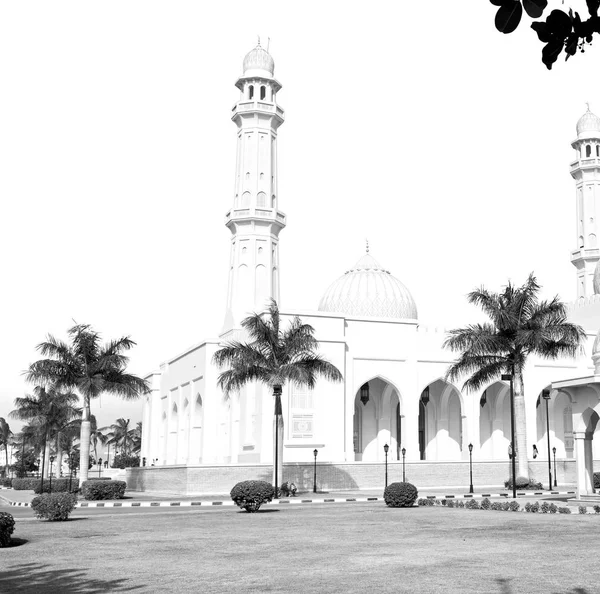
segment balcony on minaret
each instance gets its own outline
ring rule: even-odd
[[[251,113],[260,113],[268,115],[274,115],[277,121],[278,119],[277,127],[284,122],[284,110],[276,104],[264,101],[256,100],[245,100],[237,103],[232,107],[232,119],[234,120],[239,115]]]
[[[596,157],[590,157],[588,158],[584,158],[578,159],[574,161],[570,164],[570,171],[572,172],[581,169],[585,169],[597,167],[600,167],[600,158]]]
[[[225,216],[225,224],[235,221],[240,221],[248,219],[261,219],[277,223],[281,227],[286,227],[286,215],[282,212],[275,209],[255,207],[250,208],[234,208],[227,212]]]

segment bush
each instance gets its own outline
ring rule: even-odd
[[[480,507],[484,510],[490,510],[491,508],[491,503],[489,499],[488,498],[484,498],[481,502]]]
[[[480,509],[480,506],[477,500],[473,499],[469,499],[465,504],[465,508],[470,509]]]
[[[7,487],[11,487],[12,485],[12,480],[14,479],[8,478],[3,478],[1,479],[0,480],[0,486]]]
[[[540,509],[541,513],[545,513],[544,514],[549,512],[550,506],[548,502],[546,501],[545,501],[541,504]]]
[[[514,512],[518,512],[520,509],[520,504],[516,501],[514,500],[510,502],[508,506],[508,510]]]
[[[418,490],[413,484],[406,482],[396,482],[387,486],[384,491],[384,499],[387,506],[392,507],[409,507],[413,506],[418,496]]]
[[[503,502],[502,503],[502,511],[509,511],[510,509],[510,503],[509,501],[505,501]]]
[[[491,505],[491,510],[497,511],[501,511],[503,510],[502,505],[503,505],[502,502],[492,502]]]
[[[579,506],[578,508],[579,514],[587,514],[587,507],[585,506]]]
[[[457,500],[457,507],[462,508],[466,507],[465,506],[465,502],[463,500],[459,500],[458,502]]]
[[[553,503],[551,503],[549,507],[549,511],[552,515],[553,514],[557,513],[558,507]]]
[[[558,507],[558,513],[563,514],[571,514],[571,509],[568,507]]]
[[[529,479],[525,477],[517,477],[515,481],[516,489],[521,490],[542,490],[543,488],[541,483],[537,482],[533,479]],[[512,489],[512,478],[507,479],[504,484],[506,489]]]
[[[11,514],[4,512],[0,512],[0,548],[5,547],[9,545],[11,541],[11,535],[14,530],[14,524],[15,524],[13,516]]]
[[[455,501],[453,499],[449,499],[448,501],[447,499],[447,507],[452,508],[456,507],[455,505]]]
[[[15,478],[12,482],[13,489],[18,490],[34,490],[35,486],[40,482],[40,478]]]
[[[139,456],[135,455],[116,455],[111,464],[111,468],[125,469],[131,467],[140,467],[140,460]]]
[[[600,472],[596,472],[593,474],[594,484],[594,488],[596,489],[600,489]]]
[[[126,482],[115,480],[106,481],[88,480],[83,482],[81,489],[83,496],[86,500],[98,500],[121,499],[123,498],[126,487]]]
[[[274,494],[274,489],[272,485],[266,481],[254,480],[238,482],[231,490],[230,495],[233,501],[241,508],[250,513],[258,511],[262,504],[272,501]]]
[[[50,521],[62,521],[67,520],[70,514],[76,506],[77,500],[77,496],[69,493],[55,493],[53,492],[40,495],[34,498],[31,503],[31,507],[34,511],[36,516],[40,519],[46,519]]]
[[[69,479],[61,478],[56,478],[50,483],[49,479],[44,479],[43,488],[43,493],[65,492],[69,492]],[[41,493],[41,480],[38,480],[36,485],[34,487],[34,491],[37,495]],[[73,485],[73,481],[71,486],[77,486],[77,481],[75,481]]]
[[[417,505],[420,506],[432,506],[434,505],[434,501],[433,499],[425,498],[419,498],[417,502]]]
[[[600,514],[600,505],[594,505],[593,507],[595,514]]]

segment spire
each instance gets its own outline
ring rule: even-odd
[[[369,251],[369,242],[367,238],[366,240],[366,252],[368,255]]]

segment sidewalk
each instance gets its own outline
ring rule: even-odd
[[[127,491],[125,499],[105,501],[78,501],[76,508],[108,508],[194,506],[230,506],[235,505],[228,494],[214,495],[195,495],[183,496],[171,493],[154,492],[150,493],[143,492]],[[371,489],[358,491],[312,492],[299,493],[296,497],[286,497],[276,500],[266,505],[328,503],[371,502],[383,501],[382,489]],[[501,488],[495,487],[472,494],[467,493],[463,490],[449,488],[427,489],[419,493],[419,498],[442,499],[489,498],[511,499],[512,492]],[[11,506],[28,507],[35,494],[30,490],[1,489],[0,498]],[[517,491],[517,498],[569,496],[575,496],[575,488],[570,485],[564,485],[552,491]]]

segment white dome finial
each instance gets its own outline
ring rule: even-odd
[[[600,137],[600,120],[590,109],[589,102],[586,102],[587,110],[578,121],[576,127],[578,138],[596,138]]]

